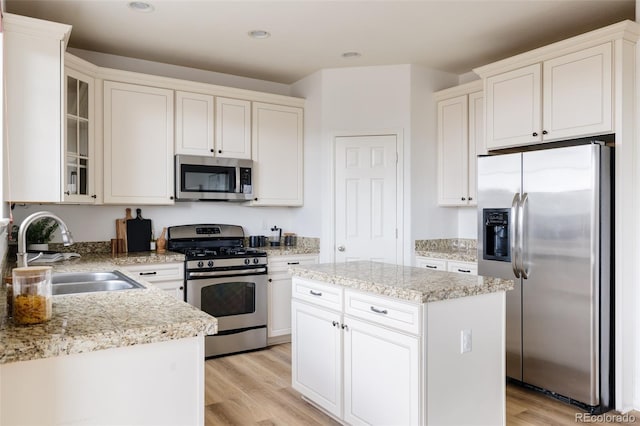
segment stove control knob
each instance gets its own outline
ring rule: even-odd
[[[213,267],[214,263],[213,260],[209,260],[207,264],[209,267]]]
[[[246,258],[245,260],[244,258],[244,263],[245,265],[249,265],[250,263],[250,259]]]
[[[254,258],[253,261],[254,264],[258,264],[259,262],[259,258]]]
[[[198,261],[197,266],[201,268],[205,265],[204,264],[203,261]]]

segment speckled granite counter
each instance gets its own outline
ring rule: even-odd
[[[514,288],[514,282],[510,280],[437,271],[433,271],[412,267],[365,261],[332,263],[294,267],[290,269],[293,276],[307,278],[368,292],[416,302],[425,303],[495,292],[510,290]]]
[[[468,239],[436,239],[432,240],[415,240],[415,255],[420,256],[442,259],[470,262],[477,262],[477,244],[476,240]]]
[[[287,256],[291,255],[312,254],[319,254],[319,248],[312,247],[296,246],[290,246],[292,247],[284,246],[278,247],[261,247],[260,250],[265,250],[268,256]]]
[[[171,340],[217,333],[217,320],[203,312],[166,294],[151,284],[122,270],[120,266],[145,263],[161,263],[184,260],[183,255],[174,253],[159,255],[155,253],[136,253],[113,257],[109,254],[85,255],[81,258],[52,264],[55,271],[119,270],[135,280],[144,284],[147,288],[138,290],[78,294],[53,296],[53,318],[47,323],[28,326],[17,326],[7,317],[5,303],[0,304],[0,364],[88,352],[105,349]],[[0,297],[6,297],[3,290]]]

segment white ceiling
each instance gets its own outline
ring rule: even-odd
[[[156,9],[150,13],[135,12],[128,7],[128,0],[5,0],[7,12],[65,23],[73,25],[70,43],[71,47],[290,84],[322,68],[412,63],[461,75],[475,67],[626,19],[635,19],[635,0],[510,0],[492,1],[479,0],[369,1],[323,1],[301,0],[278,1],[148,0]],[[256,29],[268,30],[272,37],[260,40],[252,39],[246,33]],[[349,51],[359,51],[362,57],[345,59],[340,54]]]

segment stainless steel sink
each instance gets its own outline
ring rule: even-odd
[[[94,292],[130,290],[144,288],[144,286],[121,273],[117,271],[107,271],[105,272],[85,272],[63,273],[54,273],[52,276],[52,293],[55,295]]]

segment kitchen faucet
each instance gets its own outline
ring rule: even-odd
[[[39,211],[41,212],[36,212],[24,219],[19,228],[17,240],[18,245],[17,260],[17,267],[27,267],[26,235],[27,228],[36,220],[47,217],[56,220],[60,227],[62,239],[64,246],[68,246],[74,243],[73,238],[65,223],[56,215],[47,211]]]

